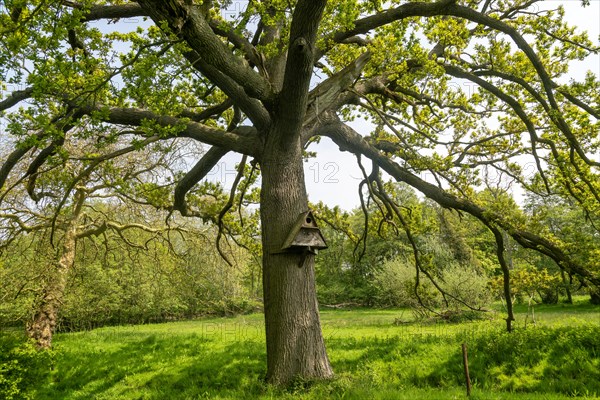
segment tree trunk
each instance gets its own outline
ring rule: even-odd
[[[284,385],[297,378],[306,379],[322,379],[332,377],[333,373],[326,352],[321,330],[315,284],[314,255],[278,253],[286,237],[299,215],[308,210],[308,204],[303,172],[302,149],[300,142],[281,145],[274,135],[269,135],[271,140],[267,143],[261,164],[262,183],[261,194],[261,219],[263,250],[263,282],[267,351],[267,381],[274,384]]]
[[[34,315],[31,321],[29,321],[26,328],[28,337],[34,340],[38,348],[43,349],[49,349],[52,345],[52,337],[56,324],[58,311],[62,298],[65,286],[68,267],[68,255],[64,254],[53,267],[38,300],[35,305]]]
[[[513,304],[510,277],[510,270],[512,266],[512,251],[509,255],[509,263],[504,256],[506,244],[509,239],[506,235],[506,231],[500,231],[498,228],[488,225],[495,237],[497,246],[496,247],[497,257],[503,273],[503,288],[507,311],[506,323],[507,331],[511,333],[513,329],[512,324],[515,319],[513,309]]]
[[[571,290],[571,280],[567,282],[566,275],[564,269],[561,268],[560,270],[563,286],[565,290],[567,297],[567,303],[569,304],[573,304],[573,300]]]
[[[38,348],[43,349],[49,349],[52,345],[52,338],[56,325],[58,313],[62,300],[68,274],[74,263],[76,251],[77,232],[78,224],[84,197],[83,192],[78,192],[75,196],[77,203],[67,227],[63,240],[60,256],[53,266],[44,285],[41,290],[40,296],[34,306],[34,314],[32,320],[27,323],[26,330],[27,336],[34,340]]]

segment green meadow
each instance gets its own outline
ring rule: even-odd
[[[109,327],[83,332],[56,334],[50,374],[31,382],[30,397],[36,399],[359,399],[466,399],[461,348],[462,342],[468,345],[473,399],[537,399],[600,398],[600,307],[581,302],[575,305],[535,306],[535,325],[526,307],[517,307],[517,328],[511,335],[503,331],[504,323],[501,312],[490,313],[485,320],[456,322],[415,321],[410,310],[322,310],[322,325],[330,358],[336,373],[335,380],[324,382],[296,381],[284,390],[264,384],[263,377],[266,370],[263,315],[258,314],[159,324]]]

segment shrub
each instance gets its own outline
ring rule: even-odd
[[[464,307],[464,302],[475,308],[484,308],[491,300],[491,295],[488,286],[488,278],[469,266],[463,266],[456,263],[451,263],[444,268],[435,279],[441,288],[448,294],[449,309],[456,311]],[[378,290],[377,298],[379,305],[388,306],[420,307],[414,291],[416,279],[415,274],[415,267],[407,260],[398,258],[387,262],[378,270],[375,276],[375,284]],[[430,308],[436,308],[442,306],[442,296],[426,276],[422,273],[420,277],[419,295],[424,304]]]
[[[468,304],[472,307],[479,308],[483,308],[491,302],[492,298],[489,288],[489,279],[484,275],[472,268],[455,264],[445,267],[442,273],[442,288],[455,299],[449,298],[450,308],[455,309],[459,309],[464,306],[461,301]]]
[[[22,336],[14,334],[4,334],[0,336],[0,398],[8,400],[13,399],[27,399],[34,398],[34,391],[48,379],[53,362],[53,355],[52,351],[46,350],[38,351],[33,343],[25,340]]]
[[[551,273],[544,269],[537,269],[529,267],[519,267],[511,271],[511,291],[517,303],[522,303],[531,300],[548,304],[556,304],[558,301],[558,295],[562,282],[558,273]],[[499,276],[493,279],[491,283],[492,289],[496,295],[503,296],[503,278]]]
[[[249,314],[255,312],[260,312],[262,309],[262,304],[259,300],[239,297],[240,298],[221,299],[211,304],[211,306],[207,308],[207,314],[214,314],[222,316],[232,316],[242,314]]]

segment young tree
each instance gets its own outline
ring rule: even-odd
[[[598,147],[599,78],[589,73],[583,81],[561,86],[559,79],[568,71],[568,63],[598,51],[589,39],[564,23],[562,9],[543,11],[535,1],[455,0],[418,2],[339,0],[249,1],[232,21],[222,16],[230,1],[190,0],[119,2],[27,2],[6,0],[1,17],[1,72],[4,82],[23,85],[0,102],[0,111],[27,100],[28,106],[6,114],[16,147],[0,168],[0,188],[16,163],[28,163],[27,154],[37,154],[33,164],[40,164],[60,150],[65,136],[77,135],[76,125],[95,124],[99,144],[111,135],[101,132],[113,125],[135,127],[141,136],[190,138],[213,146],[178,183],[173,198],[173,208],[185,215],[193,214],[184,196],[228,152],[238,152],[257,161],[262,176],[260,196],[268,381],[283,384],[296,377],[324,379],[333,375],[325,350],[315,295],[314,257],[281,251],[282,244],[299,215],[308,208],[302,161],[305,147],[320,135],[330,137],[341,149],[371,160],[374,165],[366,183],[375,188],[381,170],[413,187],[442,206],[473,215],[495,233],[501,261],[504,248],[501,231],[505,231],[522,246],[535,249],[554,259],[566,270],[597,286],[600,282],[598,259],[582,265],[555,241],[529,228],[526,221],[510,219],[501,210],[482,206],[472,197],[482,167],[504,171],[527,189],[552,194],[562,188],[594,219],[599,215],[598,161],[594,161],[594,149]],[[378,129],[362,135],[347,123],[358,112],[378,124]],[[539,182],[532,182],[514,160],[529,157],[539,172]],[[107,23],[137,16],[139,25]],[[456,82],[469,82],[472,93]],[[430,182],[419,177],[430,173]]]

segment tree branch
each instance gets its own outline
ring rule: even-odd
[[[330,116],[327,122],[320,126],[317,134],[329,137],[339,146],[341,151],[349,151],[356,154],[362,154],[374,161],[384,170],[398,181],[405,182],[444,207],[463,211],[470,214],[485,224],[494,223],[506,230],[521,246],[532,249],[547,255],[568,271],[587,279],[595,285],[600,287],[600,277],[593,274],[591,270],[600,269],[581,266],[553,242],[529,232],[520,229],[514,226],[502,216],[488,211],[467,199],[461,199],[419,178],[397,164],[388,157],[382,154],[363,139],[358,133],[348,126],[336,120],[335,116]]]
[[[14,91],[6,98],[0,102],[0,111],[3,111],[11,107],[28,98],[32,95],[33,91],[33,87],[28,87],[27,89]]]
[[[299,0],[295,8],[292,18],[288,51],[288,55],[283,82],[283,86],[278,101],[278,122],[285,125],[289,132],[299,132],[303,122],[306,110],[310,80],[312,76],[316,46],[317,31],[326,2],[325,0]]]
[[[360,76],[361,73],[371,57],[371,53],[367,51],[362,54],[350,64],[340,71],[319,84],[309,93],[307,110],[304,120],[304,126],[310,126],[318,119],[320,114],[330,109],[333,105],[337,105],[337,101],[340,94],[351,87]]]
[[[224,223],[223,219],[226,213],[230,210],[233,205],[235,197],[235,193],[240,182],[243,176],[248,156],[244,155],[241,160],[238,168],[238,172],[230,190],[230,195],[226,204],[219,213],[217,220],[218,231],[216,239],[216,246],[218,251],[222,258],[226,261],[228,265],[233,266],[231,262],[222,250],[221,247],[221,239],[223,235],[224,227]]]
[[[270,123],[271,119],[267,110],[259,100],[252,98],[245,92],[243,87],[236,82],[230,77],[217,68],[207,63],[201,55],[195,51],[188,51],[183,53],[184,57],[199,71],[208,78],[224,92],[250,119],[259,130],[265,129]]]
[[[272,103],[273,95],[269,82],[252,69],[239,58],[235,56],[231,52],[213,31],[199,7],[196,7],[184,0],[174,0],[166,2],[157,2],[149,0],[140,0],[139,3],[142,7],[159,27],[166,20],[171,31],[184,39],[194,51],[201,55],[203,61],[225,74],[243,88],[247,94],[266,103]]]
[[[51,155],[52,155],[58,146],[62,145],[61,141],[64,140],[64,135],[75,126],[74,121],[78,120],[83,114],[82,112],[69,110],[66,116],[56,116],[52,119],[51,123],[55,125],[57,129],[63,131],[63,139],[57,139],[39,154],[29,167],[25,176],[30,175],[35,175],[36,171],[45,161]],[[11,171],[26,153],[35,147],[32,143],[31,145],[19,146],[9,155],[0,168],[0,189],[2,189]],[[35,141],[42,140],[46,137],[46,131],[41,131],[34,135]],[[35,185],[35,179],[33,179],[32,185]]]
[[[78,110],[86,114],[90,114],[100,111],[106,122],[113,124],[133,126],[140,126],[147,121],[151,121],[156,123],[162,127],[181,127],[181,131],[176,135],[179,137],[188,137],[209,144],[221,147],[241,153],[255,156],[259,153],[260,148],[256,134],[256,130],[252,127],[242,126],[230,132],[208,126],[200,123],[188,121],[176,117],[157,115],[150,111],[134,108],[106,108],[100,105],[81,105]]]
[[[132,2],[130,3],[115,5],[100,5],[92,6],[84,17],[82,21],[85,22],[93,21],[103,19],[115,19],[148,16],[147,12],[136,2]]]
[[[454,0],[444,0],[433,3],[427,3],[417,2],[404,4],[398,7],[360,19],[355,22],[354,28],[334,34],[330,39],[334,42],[341,42],[349,37],[359,34],[364,34],[376,28],[401,19],[419,16],[424,17],[441,16],[439,15],[453,16],[466,19],[504,33],[510,37],[517,46],[527,57],[535,69],[541,81],[550,106],[554,111],[560,111],[553,92],[554,84],[540,59],[524,37],[515,28],[499,19],[494,18],[467,7],[456,4]],[[595,162],[587,156],[568,125],[560,115],[561,112],[549,113],[549,117],[563,133],[580,158],[589,165],[600,166],[600,162]]]
[[[173,210],[177,210],[184,216],[189,216],[193,213],[189,209],[185,199],[187,192],[210,172],[210,170],[230,151],[224,148],[216,146],[212,146],[194,166],[177,184],[175,188]]]

